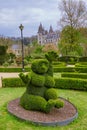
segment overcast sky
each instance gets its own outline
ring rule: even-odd
[[[48,29],[50,25],[52,25],[54,29],[54,30],[58,29],[57,24],[57,22],[60,16],[58,9],[58,4],[59,0],[0,0],[0,35],[8,36],[12,36],[19,37],[20,35],[19,25],[22,23],[24,26],[23,35],[26,36],[31,36],[37,34],[37,30],[40,23],[41,22],[43,26],[47,29]]]

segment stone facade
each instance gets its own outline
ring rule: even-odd
[[[51,27],[50,25],[49,31],[45,30],[42,25],[41,22],[38,29],[38,36],[37,34],[38,38],[38,44],[43,45],[44,45],[48,43],[52,43],[50,44],[54,43],[52,44],[57,44],[59,39],[59,33],[60,35],[59,31],[53,31],[52,25]]]

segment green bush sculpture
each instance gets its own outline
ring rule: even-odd
[[[55,87],[55,82],[53,77],[53,73],[52,62],[55,57],[56,57],[56,53],[52,52],[50,52],[46,54],[46,59],[40,59],[33,61],[33,62],[31,66],[31,73],[26,74],[26,75],[22,73],[19,74],[20,77],[26,85],[27,86],[26,89],[25,93],[24,93],[20,99],[20,105],[24,108],[28,110],[43,111],[41,112],[49,113],[52,108],[54,107],[59,108],[63,107],[64,103],[59,99],[58,98],[57,92],[56,91],[54,87]],[[52,60],[51,58],[52,56]]]

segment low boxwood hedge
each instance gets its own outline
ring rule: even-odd
[[[87,91],[87,80],[86,79],[72,78],[56,78],[55,76],[54,80],[55,78],[55,88],[61,89],[65,89],[80,90]],[[2,87],[25,87],[25,85],[20,78],[3,78],[2,81]]]
[[[83,73],[87,73],[87,67],[57,67],[57,66],[53,68],[54,70],[54,72],[76,72]]]
[[[69,73],[65,72],[67,73],[61,73],[61,77],[65,77],[74,78],[78,78],[87,79],[87,74],[85,73]]]
[[[25,85],[20,78],[2,78],[2,87],[25,87]]]
[[[79,90],[87,91],[87,80],[83,79],[78,79],[80,78],[76,79],[78,78],[55,78],[55,87],[59,89],[66,89]]]
[[[75,64],[75,67],[87,67],[87,62],[79,62]]]
[[[0,68],[0,72],[22,72],[22,68]],[[25,68],[25,72],[27,72],[31,70],[31,68],[27,67],[29,68]]]
[[[53,67],[54,72],[75,72],[75,67],[61,67],[55,66],[57,67]]]

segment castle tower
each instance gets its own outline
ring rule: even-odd
[[[50,26],[49,33],[53,33],[54,32],[52,26]]]
[[[45,31],[41,23],[40,24],[38,28],[38,43],[41,45],[43,45],[43,35]]]

